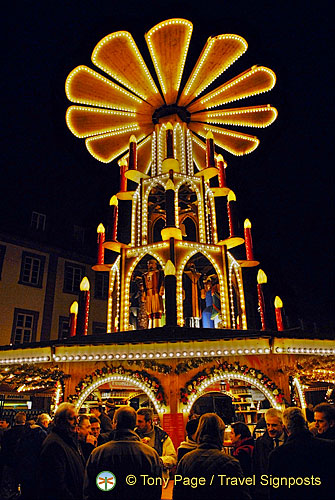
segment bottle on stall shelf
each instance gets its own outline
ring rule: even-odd
[[[224,436],[224,443],[226,446],[230,446],[231,444],[231,426],[230,424],[225,427]]]

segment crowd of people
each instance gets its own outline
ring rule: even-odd
[[[53,419],[47,414],[40,414],[36,421],[27,423],[25,412],[17,412],[12,428],[5,420],[0,420],[0,467],[1,479],[0,500],[14,500],[19,497],[23,500],[92,500],[102,498],[160,500],[164,489],[173,479],[173,500],[185,499],[188,494],[193,499],[277,500],[282,499],[330,499],[334,496],[335,420],[335,407],[327,403],[321,403],[314,408],[314,422],[309,425],[302,410],[297,407],[287,408],[283,413],[273,408],[267,410],[264,418],[265,432],[256,439],[252,436],[248,426],[240,421],[231,425],[229,454],[224,446],[225,423],[214,413],[190,416],[186,426],[186,437],[176,451],[170,436],[155,423],[152,408],[141,408],[136,412],[131,406],[113,407],[106,414],[99,404],[92,408],[90,414],[79,414],[73,404],[63,402],[57,409]]]

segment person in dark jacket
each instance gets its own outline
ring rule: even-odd
[[[187,453],[194,450],[196,447],[197,449],[198,444],[195,440],[195,436],[197,429],[200,417],[197,417],[199,418],[189,420],[186,425],[186,434],[187,432],[186,440],[181,442],[180,445],[177,450],[177,461],[179,462],[182,457]]]
[[[311,500],[325,500],[334,498],[335,485],[334,474],[335,442],[316,438],[308,431],[307,423],[300,408],[292,407],[285,410],[283,414],[283,422],[288,435],[287,441],[269,454],[269,473],[272,477],[274,486],[270,490],[270,500],[294,500],[298,499]]]
[[[113,423],[114,414],[116,410],[116,406],[114,400],[111,398],[109,398],[105,403],[107,415]]]
[[[81,414],[78,419],[78,427],[77,431],[78,435],[78,441],[80,448],[85,460],[85,464],[93,449],[97,446],[97,439],[91,432],[91,424],[89,415],[85,414]]]
[[[101,429],[101,433],[105,433],[109,432],[113,430],[113,426],[112,421],[106,413],[104,413],[103,408],[101,404],[97,403],[98,404],[94,404],[91,408],[91,413],[98,418],[99,418],[100,422]]]
[[[81,500],[84,474],[84,458],[78,446],[77,433],[77,423],[78,415],[75,406],[69,403],[61,403],[55,412],[53,428],[44,441],[39,459],[39,499],[44,500]]]
[[[317,431],[316,437],[324,439],[328,439],[335,440],[335,407],[327,403],[321,403],[314,408],[314,417],[315,427]]]
[[[267,430],[263,435],[256,439],[253,453],[252,466],[253,472],[256,476],[256,484],[253,493],[254,498],[258,500],[268,499],[268,494],[269,494],[267,486],[261,484],[261,477],[268,474],[268,463],[269,455],[274,448],[283,444],[286,438],[282,418],[282,412],[274,408],[269,408],[265,414],[265,419]]]
[[[36,420],[36,425],[40,426],[40,427],[48,433],[49,431],[49,427],[51,423],[52,419],[48,413],[43,413],[39,414]]]
[[[98,447],[91,453],[86,466],[84,488],[84,500],[95,500],[112,498],[120,500],[128,500],[132,498],[139,500],[160,500],[162,491],[162,479],[160,463],[157,452],[149,446],[141,442],[140,438],[134,431],[136,423],[136,412],[131,406],[124,406],[116,410],[114,417],[116,427],[113,440]],[[111,471],[115,477],[115,487],[109,491],[101,490],[97,485],[97,475],[104,471]],[[127,484],[127,477],[135,478],[135,482]],[[145,482],[145,476],[151,478],[154,484]],[[101,482],[103,488],[103,476]]]
[[[222,451],[225,425],[220,417],[213,413],[208,413],[200,416],[199,425],[195,437],[198,444],[196,449],[185,454],[178,464],[174,479],[173,500],[185,500],[185,498],[192,498],[192,500],[202,500],[208,498],[212,500],[234,499],[235,500],[246,500],[251,498],[245,485],[240,485],[238,481],[244,479],[239,462],[234,458],[228,455]]]
[[[0,497],[9,498],[13,495],[17,494],[19,482],[18,480],[17,453],[18,444],[25,433],[30,429],[29,425],[26,425],[26,414],[23,412],[19,412],[15,414],[14,422],[14,426],[6,431],[3,436],[1,450],[0,460],[2,468],[2,472],[0,492]]]
[[[17,455],[16,466],[18,482],[21,484],[21,500],[36,500],[36,487],[39,478],[37,469],[39,457],[43,443],[47,435],[47,430],[44,426],[35,424],[29,427],[19,441],[17,448]]]
[[[232,455],[238,460],[241,466],[244,475],[248,477],[252,474],[252,458],[254,447],[254,441],[251,435],[249,428],[245,423],[241,422],[237,422],[232,424],[231,425],[231,437],[233,449]]]
[[[101,435],[101,428],[100,419],[96,417],[93,415],[89,415],[90,423],[91,424],[90,433],[96,438],[97,442],[97,446],[99,446],[111,439],[109,439],[104,437],[104,435]],[[109,438],[109,433],[107,433]]]

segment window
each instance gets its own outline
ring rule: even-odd
[[[32,213],[31,220],[31,228],[38,231],[43,231],[45,230],[46,222],[46,215],[44,214],[33,211]]]
[[[105,334],[107,330],[107,326],[106,323],[97,322],[93,322],[92,327],[92,331],[93,335],[96,334]]]
[[[12,333],[11,343],[15,345],[19,344],[26,343],[34,342],[36,339],[36,335],[39,312],[15,308],[14,313],[14,317]]]
[[[30,253],[23,251],[22,254],[21,268],[20,275],[19,283],[22,284],[41,288],[42,286],[44,268],[45,260],[45,256]]]
[[[59,319],[59,323],[58,338],[61,339],[68,338],[69,336],[69,317],[64,316],[60,316]]]
[[[107,272],[96,272],[95,275],[95,298],[98,299],[104,299],[104,300],[108,298],[109,275],[109,273]]]
[[[6,250],[6,246],[2,245],[0,245],[0,280],[1,278],[2,270],[4,259],[5,254]]]
[[[85,271],[85,267],[80,265],[68,262],[65,262],[63,292],[76,294],[79,293],[80,282],[84,276]]]

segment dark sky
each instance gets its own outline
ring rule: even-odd
[[[150,68],[151,65],[143,34],[157,23],[171,17],[183,17],[193,22],[194,26],[186,72],[191,70],[208,37],[224,33],[234,33],[242,36],[248,41],[248,51],[216,83],[222,83],[255,64],[268,66],[275,71],[278,80],[274,90],[258,97],[238,102],[235,107],[269,103],[278,108],[279,116],[274,125],[265,129],[240,129],[261,138],[257,151],[245,157],[235,157],[226,153],[228,183],[237,195],[239,216],[242,222],[247,217],[251,219],[255,253],[269,279],[269,297],[278,294],[283,300],[286,312],[294,323],[300,318],[323,327],[333,325],[333,245],[332,202],[334,142],[329,110],[332,94],[330,69],[332,48],[330,17],[330,2],[219,1],[203,2],[134,2],[61,0],[45,2],[28,1],[12,2],[7,11],[7,43],[3,55],[2,104],[5,110],[1,174],[1,225],[29,217],[29,209],[48,210],[61,222],[69,213],[81,223],[96,227],[103,218],[110,196],[118,190],[118,168],[95,161],[87,151],[83,141],[74,137],[67,128],[64,117],[68,104],[64,90],[65,78],[76,65],[85,64],[93,68],[90,57],[95,44],[110,32],[126,29],[132,33]]]

